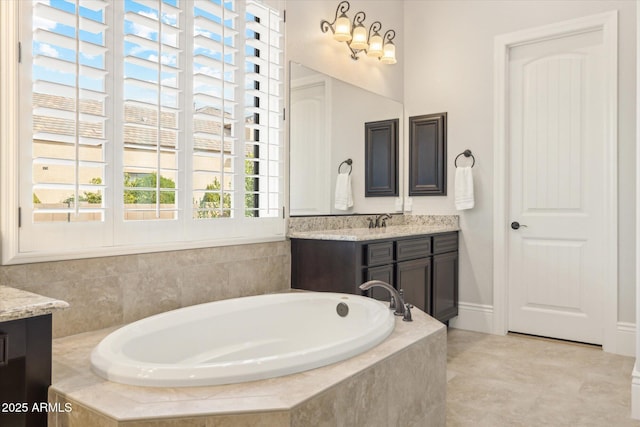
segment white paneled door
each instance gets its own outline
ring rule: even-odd
[[[538,41],[511,48],[509,52],[509,180],[508,329],[512,331],[591,343],[601,344],[603,337],[603,298],[605,274],[605,218],[607,157],[605,93],[606,53],[603,31],[600,29]]]

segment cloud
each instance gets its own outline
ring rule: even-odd
[[[51,57],[58,58],[60,54],[59,53],[55,48],[48,44],[44,43],[39,43],[37,47],[37,53],[45,54],[46,55]]]
[[[165,65],[168,65],[175,66],[177,62],[177,59],[175,55],[171,55],[163,54],[161,57],[161,63]],[[150,61],[154,62],[158,62],[158,55],[156,54],[151,54],[146,58]]]

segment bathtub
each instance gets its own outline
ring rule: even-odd
[[[386,339],[392,333],[395,323],[393,313],[387,305],[370,298],[346,294],[305,292],[254,296],[214,302],[184,308],[152,316],[127,325],[113,332],[102,340],[91,352],[91,365],[94,372],[107,380],[132,385],[170,387],[214,385],[236,383],[282,376],[323,366],[344,360],[372,348]]]

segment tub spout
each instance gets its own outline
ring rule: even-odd
[[[389,291],[392,297],[392,301],[395,301],[395,309],[394,314],[397,316],[403,316],[403,320],[408,321],[412,321],[411,314],[409,309],[408,304],[405,304],[402,294],[396,290],[393,286],[383,281],[377,280],[372,280],[366,282],[359,286],[360,290],[367,290],[373,287],[381,287]]]

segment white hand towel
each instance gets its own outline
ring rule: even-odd
[[[455,204],[457,210],[462,210],[474,208],[474,196],[472,167],[457,167],[455,175]]]
[[[335,194],[335,209],[342,210],[347,210],[353,206],[353,200],[351,184],[351,177],[349,173],[339,173],[337,177],[336,183]]]

